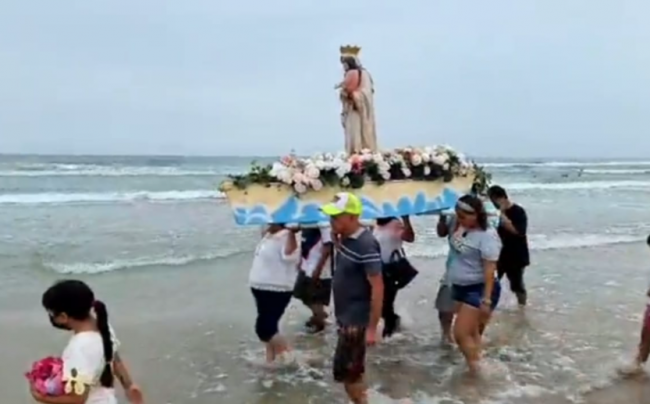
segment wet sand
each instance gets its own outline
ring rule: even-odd
[[[588,404],[647,404],[650,396],[649,378],[620,379],[615,370],[622,359],[634,355],[648,275],[643,268],[648,253],[641,243],[591,249],[542,251],[534,255],[535,264],[527,274],[532,304],[524,314],[515,307],[514,298],[507,292],[488,334],[484,375],[480,381],[466,377],[461,357],[456,351],[440,347],[433,303],[443,260],[413,260],[422,272],[416,283],[401,294],[397,305],[407,327],[403,335],[372,350],[369,355],[369,380],[373,390],[373,403],[469,403],[566,404],[579,400]],[[226,260],[217,268],[200,263],[181,269],[155,268],[85,277],[108,304],[113,323],[123,344],[122,352],[148,396],[148,403],[245,404],[324,404],[345,403],[340,388],[332,383],[329,369],[334,335],[330,332],[322,336],[306,336],[300,330],[307,312],[296,303],[291,306],[282,327],[296,346],[299,365],[269,370],[261,365],[262,351],[252,331],[253,307],[245,282],[250,258],[242,254]],[[56,278],[44,271],[0,294],[0,337],[5,348],[0,353],[0,386],[6,403],[31,403],[22,374],[32,360],[61,351],[68,336],[51,328],[39,304],[42,291]]]

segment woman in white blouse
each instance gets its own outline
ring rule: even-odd
[[[63,368],[64,396],[46,396],[32,390],[32,397],[38,402],[45,404],[117,404],[114,388],[114,378],[117,377],[124,387],[130,403],[142,403],[142,395],[138,388],[132,383],[125,365],[117,356],[118,342],[108,322],[108,313],[105,304],[96,299],[92,290],[84,282],[77,280],[64,280],[54,284],[42,295],[42,305],[47,311],[50,322],[55,328],[71,332],[72,336],[62,354]]]
[[[383,265],[391,262],[395,256],[396,251],[399,254],[403,246],[403,242],[413,243],[415,239],[414,231],[408,216],[404,216],[401,220],[395,217],[383,218],[377,219],[373,232],[380,246],[381,257]],[[384,320],[384,325],[383,338],[391,337],[390,336],[399,329],[400,323],[400,317],[395,313],[394,304],[399,289],[393,284],[385,279],[384,286],[384,299],[382,311],[382,317]]]
[[[266,346],[266,356],[267,362],[271,362],[289,350],[288,342],[279,333],[279,322],[291,300],[297,275],[297,267],[300,257],[296,233],[300,230],[298,228],[289,230],[280,224],[271,224],[265,231],[256,249],[249,277],[249,283],[257,306],[257,317],[255,327],[257,336]]]

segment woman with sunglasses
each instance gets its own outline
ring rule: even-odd
[[[496,266],[501,248],[501,243],[496,231],[489,226],[487,213],[481,199],[471,195],[465,195],[459,199],[455,208],[456,219],[450,223],[449,240],[448,276],[452,287],[452,295],[457,307],[456,317],[453,329],[454,338],[463,354],[472,373],[477,372],[480,358],[481,336],[499,300],[501,289],[496,276]]]

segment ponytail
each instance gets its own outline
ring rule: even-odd
[[[112,364],[114,355],[113,348],[113,343],[108,322],[108,315],[106,307],[104,303],[96,300],[93,304],[93,309],[94,307],[97,322],[97,326],[102,338],[104,350],[105,367],[101,375],[100,380],[102,386],[108,388],[112,388],[114,383],[114,377],[112,369]]]

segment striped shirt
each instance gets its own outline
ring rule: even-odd
[[[367,276],[382,275],[382,265],[379,244],[370,231],[362,228],[354,234],[342,240],[337,246],[335,260],[335,269],[333,279],[333,290],[336,320],[342,326],[367,326],[370,317],[372,289]]]

